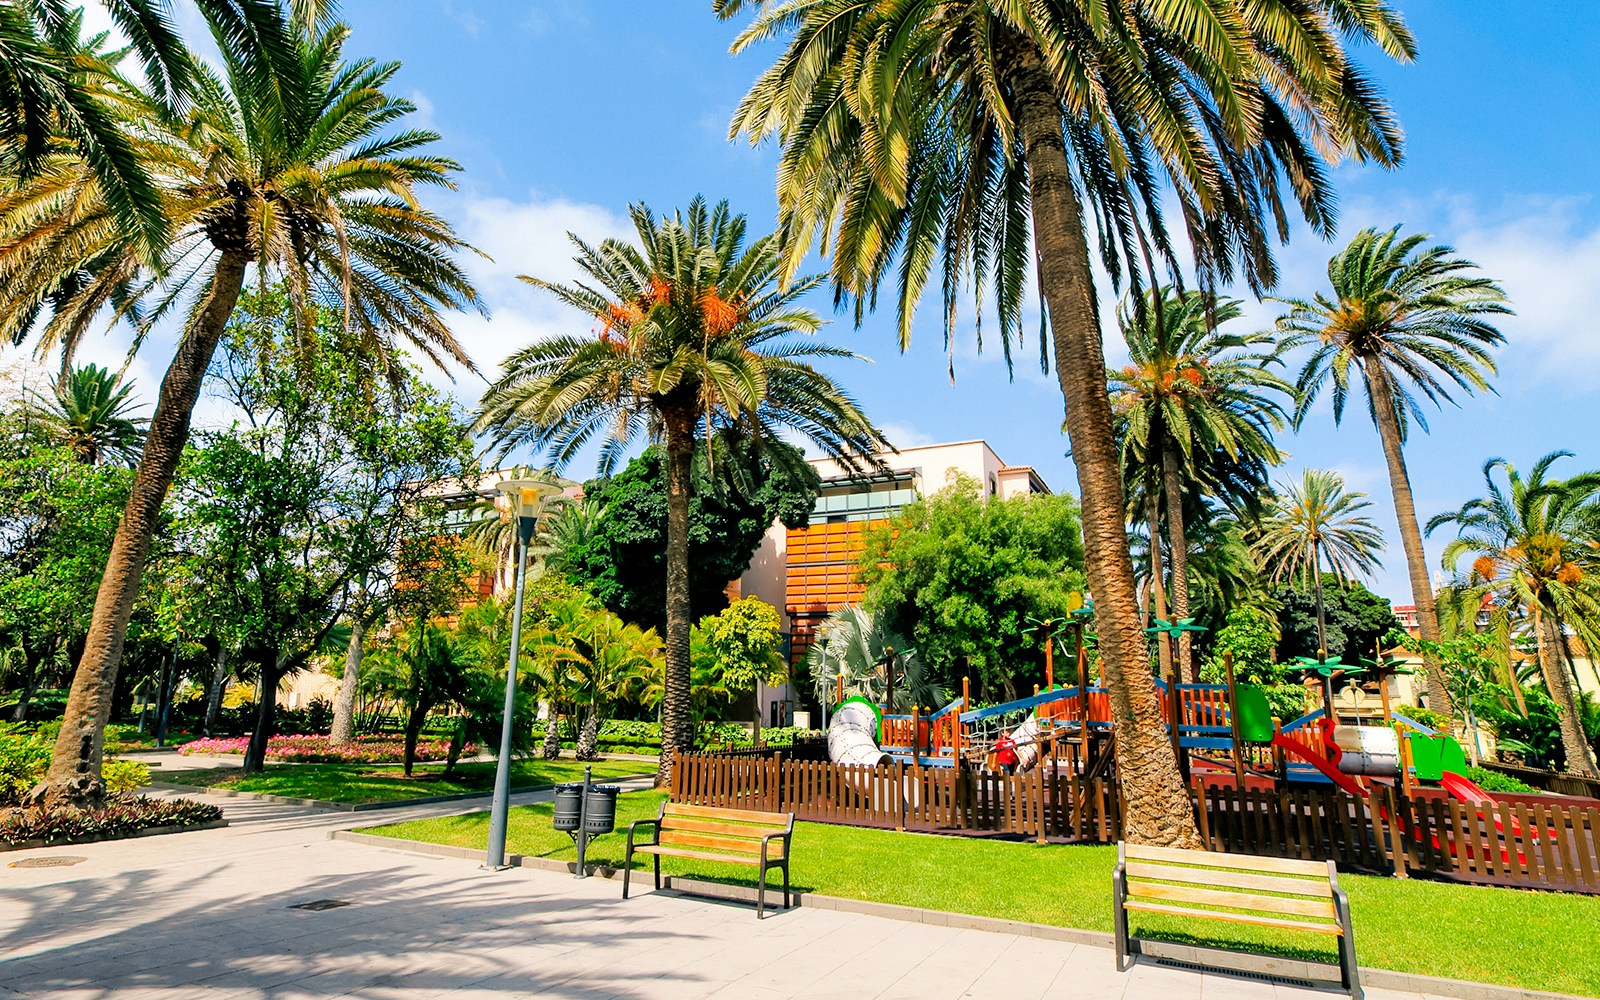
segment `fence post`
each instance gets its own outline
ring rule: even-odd
[[[1203,776],[1195,778],[1193,785],[1197,794],[1196,814],[1200,834],[1205,850],[1213,850],[1210,830],[1207,791],[1207,787]]]
[[[1398,806],[1398,799],[1393,788],[1387,788],[1380,792],[1375,789],[1368,802],[1368,807],[1371,812],[1374,825],[1381,830],[1380,822],[1382,814],[1377,805],[1381,797],[1387,807],[1388,817],[1387,829],[1394,876],[1398,878],[1408,878],[1406,854],[1407,843],[1405,839],[1404,826]],[[1381,850],[1383,842],[1381,834],[1378,841]]]
[[[904,778],[904,764],[896,759],[894,763],[894,796],[897,803],[895,807],[896,825],[896,830],[902,833],[905,829],[906,821],[906,802]]]
[[[780,749],[774,753],[771,763],[771,782],[769,789],[770,812],[783,812],[784,791],[783,780],[783,753]]]

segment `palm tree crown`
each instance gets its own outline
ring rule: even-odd
[[[779,286],[780,252],[774,236],[746,242],[746,218],[733,215],[725,202],[711,209],[698,197],[685,212],[660,221],[641,204],[631,208],[638,244],[611,239],[594,246],[572,236],[586,280],[564,284],[524,277],[590,319],[592,331],[542,340],[512,355],[483,398],[477,427],[492,434],[504,452],[523,444],[544,451],[552,468],[561,468],[598,435],[601,472],[608,472],[641,433],[665,443],[668,492],[661,781],[670,773],[672,752],[693,747],[692,726],[688,530],[691,471],[697,435],[735,437],[760,443],[784,428],[796,429],[826,453],[855,469],[889,444],[846,391],[809,361],[855,355],[806,338],[821,326],[820,318],[797,303],[815,279]]]
[[[1306,469],[1300,483],[1282,483],[1259,527],[1255,547],[1257,562],[1266,569],[1274,583],[1298,578],[1302,586],[1311,586],[1325,569],[1344,582],[1369,574],[1381,565],[1378,554],[1383,548],[1382,534],[1374,522],[1363,512],[1372,505],[1364,493],[1347,490],[1340,474],[1326,470]]]
[[[52,418],[62,440],[82,462],[92,465],[106,460],[131,467],[137,464],[148,420],[130,415],[135,404],[131,396],[133,386],[122,383],[120,374],[92,364],[73,369],[56,390]]]
[[[1500,606],[1521,608],[1532,618],[1540,667],[1551,695],[1562,713],[1562,738],[1569,769],[1592,776],[1598,774],[1583,733],[1563,637],[1565,629],[1576,633],[1588,649],[1600,649],[1600,560],[1595,551],[1595,530],[1600,513],[1600,472],[1584,472],[1563,480],[1548,475],[1553,463],[1572,454],[1556,450],[1537,461],[1525,479],[1506,459],[1490,459],[1483,467],[1486,495],[1466,502],[1459,510],[1438,515],[1428,521],[1427,532],[1449,525],[1459,533],[1444,549],[1443,567],[1454,572],[1463,556],[1474,556],[1470,579],[1494,593]]]

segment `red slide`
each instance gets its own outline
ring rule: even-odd
[[[1294,756],[1310,764],[1344,791],[1361,798],[1365,798],[1369,792],[1350,776],[1339,770],[1331,761],[1300,743],[1288,738],[1280,733],[1273,737],[1272,744],[1280,748],[1286,753]]]
[[[1479,786],[1465,777],[1456,773],[1445,771],[1440,775],[1439,784],[1449,795],[1478,809],[1480,817],[1486,817],[1493,822],[1496,830],[1504,834],[1505,830],[1500,816],[1492,811],[1498,804],[1497,800]],[[1512,835],[1520,837],[1522,832],[1519,822],[1511,819]]]

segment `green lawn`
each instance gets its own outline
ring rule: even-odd
[[[243,775],[237,766],[156,774],[156,779],[167,783],[213,787],[343,803],[372,803],[487,790],[493,787],[496,764],[492,761],[458,763],[448,780],[443,777],[443,764],[417,764],[411,777],[406,777],[399,765],[312,763],[268,763],[263,774]],[[584,764],[571,760],[527,760],[514,762],[510,780],[513,788],[582,780]],[[600,780],[655,773],[655,762],[623,760],[600,760],[593,763],[593,778]]]
[[[793,875],[795,887],[823,894],[1103,931],[1111,931],[1111,874],[1115,864],[1114,846],[1047,846],[800,823],[796,830]],[[1594,948],[1595,927],[1600,927],[1600,898],[1376,877],[1349,875],[1340,878],[1351,899],[1359,960],[1364,966],[1578,994],[1600,994],[1600,952]],[[1184,941],[1186,929],[1200,939],[1332,962],[1336,957],[1321,936],[1131,914],[1135,934]],[[550,805],[514,808],[509,817],[508,850],[525,855],[572,860],[575,853],[569,836],[552,831]],[[363,829],[376,835],[479,848],[486,841],[488,813],[476,813]],[[753,869],[666,858],[663,871],[753,885]],[[661,793],[626,794],[619,801],[619,830],[632,818],[654,817]],[[620,865],[625,837],[620,833],[594,841],[587,851],[591,862]]]

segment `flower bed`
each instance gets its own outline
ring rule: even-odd
[[[336,746],[331,744],[327,735],[286,735],[269,738],[266,756],[276,760],[305,763],[401,763],[404,758],[404,740],[379,736],[360,737],[353,742]],[[205,738],[189,742],[178,748],[181,754],[223,755],[244,753],[249,743],[249,737]],[[426,762],[448,760],[451,740],[447,739],[418,740],[415,760]],[[480,747],[469,743],[462,748],[461,757],[470,758],[478,753]]]
[[[124,837],[155,828],[186,827],[214,823],[222,818],[222,811],[216,806],[188,799],[157,799],[129,795],[113,799],[101,808],[86,810],[68,807],[41,809],[18,809],[0,810],[0,844],[8,847]]]

